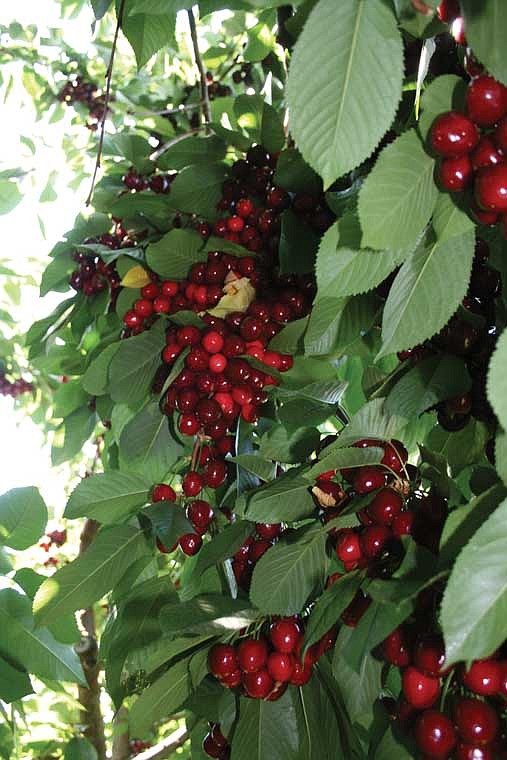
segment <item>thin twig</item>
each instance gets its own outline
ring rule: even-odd
[[[142,116],[154,116],[175,115],[184,112],[199,109],[203,106],[203,102],[199,100],[198,102],[189,104],[182,104],[179,106],[171,109],[167,109],[158,111],[128,111],[129,115]]]
[[[181,726],[168,737],[160,742],[160,743],[142,752],[137,755],[137,760],[161,760],[168,757],[186,742],[189,736],[188,732],[185,726]]]
[[[232,62],[220,76],[218,80],[220,82],[222,82],[225,78],[236,65],[237,65],[239,57],[238,53],[234,58]]]
[[[208,125],[211,120],[211,112],[206,74],[206,72],[199,48],[195,18],[192,8],[187,11],[188,16],[192,42],[193,46],[195,62],[199,72],[199,81],[202,104],[202,108],[205,125]]]
[[[165,143],[150,155],[150,160],[155,161],[167,150],[179,142],[192,135],[207,129],[207,125],[204,125],[188,131],[177,136]]]
[[[90,205],[95,185],[97,174],[101,164],[101,158],[105,133],[105,126],[110,98],[111,83],[114,60],[119,32],[122,20],[125,0],[120,0],[115,31],[113,39],[109,64],[106,73],[106,88],[104,102],[104,108],[100,124],[100,133],[96,159],[91,186],[85,205]]]

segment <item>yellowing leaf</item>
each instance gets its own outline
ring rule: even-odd
[[[147,271],[140,265],[136,265],[127,272],[121,281],[121,286],[128,288],[140,288],[150,283],[151,279]]]
[[[255,296],[255,291],[248,278],[243,277],[228,283],[224,288],[225,293],[215,308],[209,311],[211,315],[223,318],[228,314],[236,311],[245,312]]]

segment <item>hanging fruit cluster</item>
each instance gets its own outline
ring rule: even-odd
[[[150,175],[139,174],[134,167],[131,167],[127,173],[122,176],[122,182],[129,191],[134,192],[140,192],[144,190],[150,190],[157,194],[166,194],[170,192],[171,183],[173,182],[177,175],[176,173],[169,174],[161,173],[153,173]]]
[[[0,370],[0,395],[15,398],[26,393],[31,393],[33,390],[33,384],[21,377],[11,380],[6,376],[5,371]]]
[[[104,112],[106,108],[105,95],[99,89],[97,85],[84,79],[80,76],[68,80],[58,94],[58,100],[69,105],[76,103],[81,103],[89,110],[89,121],[86,126],[93,131],[97,130],[98,125],[104,117]]]

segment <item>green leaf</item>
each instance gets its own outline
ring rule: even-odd
[[[282,224],[280,237],[279,250],[280,270],[282,274],[288,273],[303,274],[313,271],[319,238],[315,231],[302,219],[291,210],[287,210],[282,215],[281,220]]]
[[[351,345],[358,341],[359,337],[366,334],[377,321],[380,302],[376,294],[366,294],[353,297],[340,299],[332,297],[317,298],[313,306],[308,327],[305,336],[305,355],[319,357],[324,356],[335,357],[347,354]]]
[[[82,480],[74,490],[69,498],[64,515],[69,519],[84,517],[92,518],[104,524],[119,522],[137,510],[149,501],[150,482],[139,475],[115,471],[111,471],[103,473],[95,474]]]
[[[276,185],[280,185],[289,192],[300,193],[307,193],[319,194],[322,189],[321,181],[319,177],[303,159],[297,148],[288,148],[280,153],[275,172],[274,181]]]
[[[164,279],[183,279],[187,274],[190,266],[194,263],[206,260],[206,254],[203,250],[202,238],[195,230],[173,229],[162,237],[158,242],[148,245],[146,252],[147,265]]]
[[[204,572],[209,568],[232,557],[235,553],[243,544],[247,538],[253,531],[253,526],[249,521],[239,521],[227,526],[217,535],[213,537],[211,541],[205,544],[200,551],[191,577],[199,579]]]
[[[374,760],[392,760],[394,757],[397,760],[412,760],[415,755],[407,749],[401,741],[402,737],[397,738],[397,731],[395,726],[390,726],[382,738],[375,751]],[[406,741],[406,737],[404,735],[402,739]]]
[[[401,38],[394,15],[381,0],[342,0],[339,4],[333,0],[320,0],[312,11],[296,44],[290,67],[287,92],[291,132],[304,158],[323,178],[325,188],[334,180],[358,165],[372,153],[393,121],[401,94],[403,71],[403,54]],[[375,112],[375,120],[369,116]]]
[[[306,317],[289,323],[270,341],[269,348],[282,353],[289,353],[293,355],[297,353],[302,353],[304,346],[303,338],[308,322],[308,318]]]
[[[43,628],[35,628],[32,615],[30,599],[10,589],[3,589],[0,593],[0,654],[14,664],[25,668],[31,673],[41,678],[74,682],[86,683],[79,659],[72,647],[58,643],[49,631]]]
[[[495,445],[495,454],[496,468],[499,476],[507,486],[507,434],[502,431],[497,434]]]
[[[48,517],[47,507],[35,486],[12,489],[0,496],[0,543],[16,550],[24,550],[35,544],[44,533]]]
[[[339,688],[349,716],[352,722],[361,722],[369,719],[372,711],[373,704],[380,695],[381,691],[381,679],[382,663],[374,658],[371,654],[365,653],[359,673],[354,670],[348,663],[342,652],[349,641],[355,634],[355,629],[344,626],[341,630],[335,646],[333,662],[333,673]]]
[[[43,583],[36,595],[34,602],[34,611],[38,625],[42,625],[52,620],[54,615],[61,615],[88,607],[113,588],[122,577],[131,565],[146,554],[146,543],[142,531],[125,525],[102,529],[86,552],[71,563],[63,567]]]
[[[507,363],[507,330],[504,330],[497,341],[494,353],[490,361],[487,386],[488,398],[498,419],[505,431],[507,428],[507,375],[506,371]]]
[[[226,176],[226,167],[221,162],[196,166],[189,166],[179,173],[171,186],[171,192],[169,196],[171,207],[180,211],[201,216],[213,220],[217,215],[216,206],[222,195],[222,186]]]
[[[471,380],[464,361],[460,358],[447,355],[438,355],[419,362],[398,380],[390,391],[385,403],[386,410],[402,415],[408,419],[421,414],[443,400],[455,397],[467,392],[471,386]]]
[[[128,422],[121,432],[120,441],[120,453],[122,464],[129,470],[134,470],[141,473],[153,483],[162,480],[171,467],[182,453],[183,448],[171,433],[167,418],[161,413],[158,402],[154,401],[149,403]]]
[[[505,634],[505,621],[507,614],[507,556],[505,550],[507,538],[507,500],[504,500],[491,516],[486,520],[459,554],[454,566],[444,594],[441,612],[441,621],[446,647],[446,662],[450,665],[461,660],[471,661],[487,657],[504,642]]]
[[[97,396],[104,395],[107,391],[109,367],[113,358],[120,347],[121,343],[117,342],[106,347],[88,366],[82,378],[81,382],[84,389],[89,393]]]
[[[341,614],[353,599],[363,579],[361,574],[353,571],[344,575],[323,592],[317,601],[306,624],[304,644],[305,650],[324,636],[332,626],[336,624]]]
[[[270,27],[265,23],[260,22],[247,30],[248,41],[243,53],[244,60],[250,62],[260,62],[274,49],[276,42],[275,36]]]
[[[503,42],[507,33],[507,21],[505,15],[505,7],[502,0],[484,0],[480,4],[475,0],[462,0],[461,6],[463,14],[468,44],[473,48],[475,54],[490,74],[503,83],[507,85],[507,58],[505,54]]]
[[[461,77],[455,75],[447,74],[434,79],[422,94],[421,101],[422,114],[419,123],[419,130],[426,141],[430,129],[434,121],[440,114],[450,110],[465,111],[465,104],[466,84]]]
[[[236,630],[248,625],[258,618],[258,611],[253,609],[248,599],[232,599],[218,595],[208,594],[197,596],[188,601],[183,602],[177,601],[164,607],[160,613],[160,623],[164,633],[173,636],[194,632],[203,633]]]
[[[33,688],[29,676],[25,671],[15,668],[0,656],[0,699],[9,704],[33,692]]]
[[[136,58],[138,69],[142,68],[156,52],[174,40],[176,17],[170,13],[157,15],[139,14],[129,16],[130,11],[136,0],[127,0],[122,19],[122,29],[134,51]]]
[[[240,717],[233,736],[231,760],[243,760],[250,758],[257,760],[293,760],[297,757],[300,746],[300,729],[292,699],[292,694],[289,690],[279,699],[274,702],[241,698],[240,703]]]
[[[400,435],[407,422],[405,418],[386,411],[383,399],[373,399],[364,405],[352,418],[350,422],[340,435],[337,441],[326,448],[326,455],[331,455],[336,449],[348,446],[362,438],[371,438],[381,440],[392,440]]]
[[[176,170],[180,171],[189,166],[219,162],[225,157],[226,151],[226,144],[222,139],[214,135],[207,137],[191,136],[179,141],[167,149],[157,161],[159,168],[167,170]]]
[[[282,462],[296,464],[305,461],[310,454],[317,449],[320,438],[320,431],[316,428],[312,427],[300,426],[296,430],[289,432],[285,427],[277,425],[269,431],[262,435],[260,442],[259,455],[264,458]]]
[[[74,457],[81,452],[83,445],[90,437],[94,430],[97,418],[95,412],[91,411],[87,404],[75,410],[63,422],[64,434],[63,445],[53,442],[51,454],[51,459],[53,466],[57,466]]]
[[[326,472],[332,469],[336,470],[342,468],[360,467],[379,464],[384,455],[384,449],[379,447],[371,446],[363,449],[352,447],[348,448],[338,448],[334,446],[331,452],[327,453],[331,447],[324,449],[324,454],[318,463],[314,465],[305,475],[309,481],[314,481],[321,473]]]
[[[157,536],[167,550],[171,551],[181,535],[194,532],[192,525],[187,519],[185,515],[185,510],[179,505],[162,501],[151,505],[143,511],[144,516],[150,520],[155,530]]]
[[[471,230],[459,236],[438,240],[431,245],[420,245],[402,266],[391,288],[385,305],[382,326],[382,346],[379,357],[413,347],[427,339],[432,337],[444,327],[455,312],[467,292],[473,260],[475,245],[475,233]]]
[[[398,250],[412,246],[428,223],[435,206],[438,195],[438,190],[433,177],[435,162],[424,150],[419,138],[414,130],[410,130],[399,137],[382,151],[375,165],[365,181],[359,194],[359,215],[363,232],[362,246],[378,249]]]
[[[271,461],[265,460],[256,454],[243,454],[235,457],[231,457],[231,460],[247,471],[257,476],[261,480],[268,482],[274,479],[276,468],[275,464]]]
[[[95,748],[85,737],[73,737],[65,746],[63,760],[97,760],[97,753]]]
[[[277,112],[272,106],[265,102],[263,108],[261,126],[261,133],[260,137],[262,145],[270,152],[275,153],[279,152],[285,144],[286,137],[283,124]]]
[[[94,13],[96,19],[99,20],[105,15],[112,3],[112,0],[91,0],[91,3]]]
[[[447,461],[453,474],[458,474],[465,466],[472,464],[482,457],[489,434],[484,424],[472,418],[466,427],[457,433],[449,432],[438,426],[431,431],[426,441],[427,446],[434,451],[443,455]]]
[[[20,203],[23,197],[18,188],[18,184],[16,182],[12,182],[8,180],[0,180],[0,216],[9,213]]]
[[[160,320],[147,331],[141,334],[122,341],[111,362],[109,377],[109,390],[114,401],[129,404],[134,404],[144,399],[150,390],[154,378],[154,374],[161,362],[160,356],[165,342],[165,322]]]
[[[301,610],[304,606],[313,590],[323,582],[327,566],[327,558],[325,553],[326,535],[319,531],[298,531],[292,535],[290,542],[283,540],[269,549],[260,559],[254,569],[250,591],[250,599],[263,613],[270,614],[291,615]]]
[[[282,475],[272,482],[258,488],[248,497],[248,505],[246,515],[249,520],[268,523],[284,521],[293,521],[304,518],[312,513],[314,509],[314,504],[309,489],[308,481],[304,477],[296,468]]]
[[[153,723],[166,718],[177,710],[193,692],[189,668],[193,655],[189,655],[174,665],[163,675],[143,692],[130,709],[129,722],[132,736],[142,736],[151,729]]]

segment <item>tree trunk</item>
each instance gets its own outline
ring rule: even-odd
[[[115,715],[113,723],[113,735],[112,756],[112,760],[127,760],[131,754],[129,737],[128,716],[128,711],[123,705]]]

